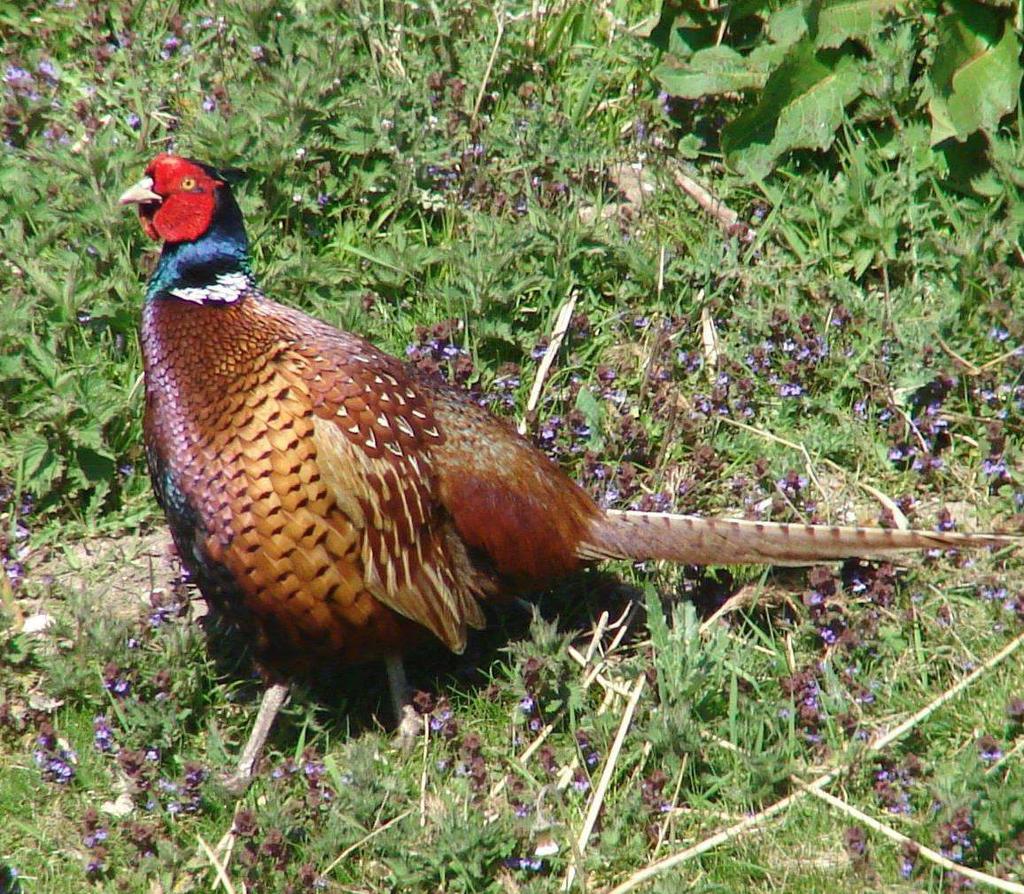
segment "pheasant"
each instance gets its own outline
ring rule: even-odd
[[[1016,541],[1011,536],[778,524],[599,508],[588,494],[510,426],[456,391],[374,347],[370,342],[266,298],[253,275],[243,218],[225,178],[207,164],[161,153],[119,203],[136,205],[145,234],[164,244],[146,293],[141,326],[146,402],[144,432],[149,472],[178,550],[206,599],[253,638],[258,661],[271,679],[234,779],[244,788],[254,769],[291,676],[327,664],[385,660],[397,708],[405,691],[401,659],[432,635],[455,653],[464,649],[468,629],[485,625],[482,603],[541,588],[589,563],[602,559],[665,560],[694,564],[741,563],[799,564],[907,549],[1000,546]]]

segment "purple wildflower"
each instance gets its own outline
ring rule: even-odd
[[[131,683],[129,679],[121,673],[120,669],[115,663],[111,662],[104,668],[103,683],[105,689],[119,699],[125,698],[131,692]]]
[[[75,774],[74,765],[77,761],[77,756],[72,749],[61,746],[58,742],[52,727],[47,723],[43,723],[40,728],[37,738],[37,747],[33,754],[36,765],[41,769],[44,780],[61,785],[65,785],[73,779]]]
[[[59,79],[59,74],[57,69],[53,62],[48,59],[42,59],[37,66],[37,71],[43,78],[51,83],[56,83]]]
[[[586,792],[590,787],[590,780],[585,772],[582,768],[578,768],[573,772],[572,785],[574,790],[581,794]]]
[[[988,763],[992,763],[1001,759],[1004,754],[997,740],[992,735],[985,735],[978,739],[977,744],[979,754],[982,760]]]
[[[543,862],[540,858],[534,857],[510,857],[502,861],[507,868],[535,872],[540,870],[543,866]]]
[[[94,743],[97,750],[106,753],[113,752],[116,748],[116,744],[114,740],[114,733],[106,717],[102,715],[97,715],[94,719],[93,723],[94,733]]]

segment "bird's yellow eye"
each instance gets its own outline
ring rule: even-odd
[[[196,186],[196,182],[195,178],[191,177],[186,177],[181,180],[180,185],[182,189],[188,191],[194,189]]]

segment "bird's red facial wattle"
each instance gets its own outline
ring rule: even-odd
[[[224,184],[199,165],[178,156],[161,153],[147,167],[144,178],[120,196],[119,204],[136,204],[144,231],[151,239],[172,242],[192,241],[200,237],[210,226],[217,205],[216,190]]]

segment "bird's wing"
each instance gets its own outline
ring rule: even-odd
[[[329,337],[315,340],[310,350],[292,351],[282,361],[286,370],[310,392],[314,415],[313,434],[319,470],[337,505],[362,533],[361,553],[367,590],[379,601],[430,630],[455,652],[464,648],[467,627],[482,627],[485,620],[477,598],[485,595],[487,582],[472,566],[464,545],[458,539],[437,496],[431,449],[444,438],[421,391],[409,381],[402,364],[353,336],[332,332]]]

